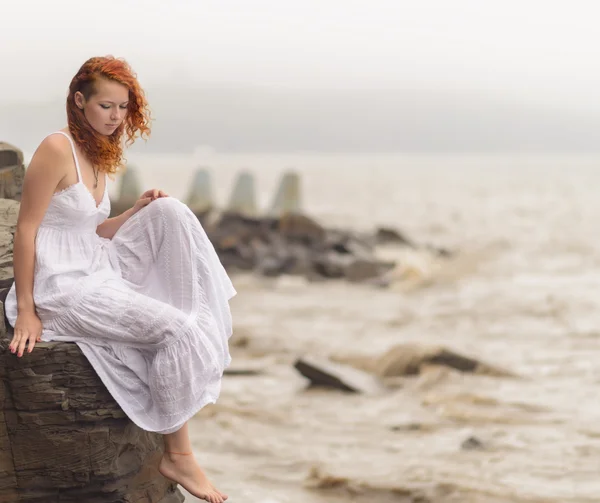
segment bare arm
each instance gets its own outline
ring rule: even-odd
[[[168,197],[168,195],[161,190],[157,189],[150,189],[142,194],[134,206],[117,216],[106,220],[98,226],[96,231],[98,235],[105,238],[112,239],[121,226],[132,216],[152,201],[161,197]]]
[[[96,231],[98,235],[105,238],[112,239],[121,226],[134,214],[138,211],[135,206],[115,217],[107,219],[103,223],[98,226]]]
[[[70,149],[67,139],[60,135],[53,135],[46,138],[38,148],[26,170],[17,225],[14,238],[14,271],[17,302],[17,321],[15,325],[15,335],[10,347],[14,351],[18,350],[20,357],[28,340],[31,351],[36,340],[41,332],[41,324],[35,313],[33,294],[35,255],[35,240],[37,232],[55,190],[65,175]]]

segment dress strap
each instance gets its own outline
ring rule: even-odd
[[[76,168],[78,177],[78,182],[82,182],[80,167],[77,155],[75,149],[75,147],[73,139],[68,134],[63,131],[57,131],[54,133],[50,133],[53,134],[61,134],[65,136],[69,141],[71,145],[71,148]]]

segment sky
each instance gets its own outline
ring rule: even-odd
[[[104,0],[95,2],[14,0],[2,6],[2,27],[0,34],[0,102],[37,101],[64,96],[71,77],[89,56],[111,54],[128,59],[144,86],[164,86],[176,89],[198,85],[303,88],[409,89],[474,90],[506,95],[521,101],[583,112],[600,109],[596,97],[600,84],[600,67],[598,63],[600,3],[592,1],[520,0],[485,1],[479,0],[198,0]]]

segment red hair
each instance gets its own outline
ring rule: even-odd
[[[125,133],[128,145],[132,144],[138,134],[143,138],[147,138],[150,132],[150,113],[145,95],[139,84],[135,75],[126,61],[111,56],[90,58],[81,67],[70,83],[66,106],[69,131],[75,141],[91,162],[100,171],[110,174],[115,174],[123,165],[123,143],[122,139]],[[97,92],[95,85],[98,80],[102,78],[115,81],[127,87],[129,91],[129,100],[124,121],[112,135],[101,135],[92,128],[85,117],[83,111],[75,104],[75,94],[80,91],[87,100]]]

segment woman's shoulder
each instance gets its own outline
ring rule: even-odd
[[[56,159],[65,159],[71,155],[71,144],[69,138],[65,135],[63,131],[57,131],[46,136],[40,143],[35,153],[38,157],[41,156]]]
[[[71,148],[71,142],[67,134],[64,130],[59,130],[61,131],[56,131],[45,136],[40,143],[38,148],[43,147],[46,149],[61,152],[66,150],[70,152]]]
[[[39,168],[44,170],[51,169],[57,172],[62,172],[66,170],[72,155],[71,147],[69,139],[63,134],[52,133],[43,138],[33,155],[29,165],[35,172]]]

